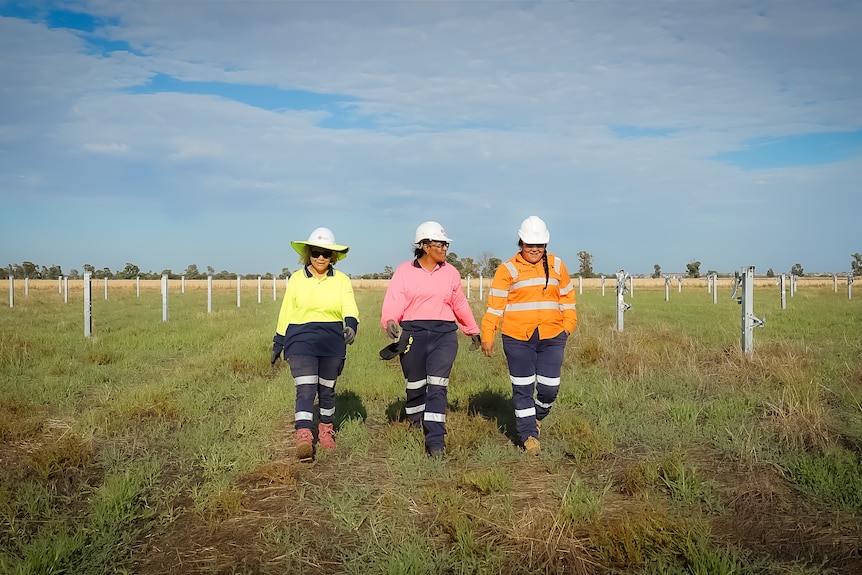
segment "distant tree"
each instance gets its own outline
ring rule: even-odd
[[[46,272],[43,279],[59,279],[62,275],[62,268],[57,265],[52,265],[51,267],[47,268]]]
[[[385,279],[391,279],[393,275],[393,270],[392,266],[388,265],[387,265],[385,266],[384,267],[384,273]]]
[[[34,279],[38,277],[38,270],[37,266],[33,263],[25,260],[22,264],[23,272],[23,278],[29,278]]]
[[[463,268],[463,263],[459,259],[455,252],[448,252],[447,255],[446,262],[454,267],[462,276],[466,275]]]
[[[687,277],[692,278],[700,278],[700,272],[699,270],[701,263],[700,261],[693,261],[685,265],[687,269]]]
[[[773,268],[770,267],[767,271],[766,273],[766,277],[771,278],[775,277],[775,274]]]
[[[480,255],[477,262],[478,272],[484,277],[492,277],[497,267],[502,263],[499,258],[495,258],[491,252],[484,251]]]
[[[474,262],[473,258],[462,258],[461,261],[462,268],[461,268],[460,272],[463,277],[469,276],[472,277],[478,277],[479,268],[478,264]]]
[[[211,266],[207,266],[207,273],[210,277],[211,276],[215,274],[215,269]],[[283,271],[287,269],[288,268],[283,268]],[[285,277],[289,277],[289,275]]]
[[[502,264],[501,258],[491,257],[488,261],[483,271],[483,276],[487,278],[492,278],[494,275],[498,267]]]
[[[125,265],[124,269],[116,274],[116,277],[120,279],[134,279],[140,275],[140,268],[132,263],[128,262]]]
[[[656,264],[654,266],[654,271],[652,275],[652,278],[660,278],[661,276],[661,269],[660,265]]]
[[[190,264],[186,269],[183,275],[188,279],[201,279],[202,275],[198,268],[196,264]]]
[[[858,253],[852,254],[853,260],[851,263],[851,270],[854,276],[862,276],[862,254]]]
[[[285,267],[283,267],[281,273],[279,276],[280,279],[285,279],[290,278],[291,274],[289,268]],[[210,274],[211,275],[212,275],[213,271],[209,271]],[[212,269],[213,268],[208,268],[208,271]]]
[[[790,274],[796,276],[801,277],[805,274],[804,273],[803,267],[798,263],[793,264],[793,265],[790,270]]]
[[[75,280],[80,278],[80,273],[77,269],[73,268],[70,271],[68,278],[71,279]]]
[[[594,277],[593,264],[593,255],[586,251],[579,251],[577,255],[579,260],[579,275],[585,278],[590,278]]]

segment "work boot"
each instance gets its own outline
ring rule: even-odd
[[[304,461],[312,459],[313,455],[313,435],[311,430],[306,428],[301,428],[296,431],[297,440],[296,438],[297,444],[296,453],[299,460]]]
[[[334,449],[336,446],[334,439],[334,435],[333,424],[320,423],[318,429],[318,440],[321,447],[325,449]]]
[[[540,443],[538,439],[531,436],[524,442],[524,446],[526,454],[533,456],[538,456],[540,452]]]

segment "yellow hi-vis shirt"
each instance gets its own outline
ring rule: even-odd
[[[547,288],[543,260],[532,265],[519,254],[497,267],[489,292],[487,308],[481,323],[481,341],[492,342],[502,319],[501,333],[525,342],[529,340],[537,328],[541,339],[552,339],[565,330],[570,335],[577,323],[576,302],[574,288],[563,261],[551,254],[547,254],[548,268]]]
[[[346,348],[342,331],[344,323],[357,330],[359,316],[350,278],[345,274],[330,267],[328,273],[321,279],[316,278],[305,268],[292,275],[289,280],[278,318],[276,333],[284,336],[285,357],[292,355],[310,355],[322,357],[330,356],[337,357],[344,356]]]

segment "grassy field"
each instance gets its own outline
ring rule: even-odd
[[[626,574],[862,574],[862,295],[849,300],[845,282],[803,283],[782,311],[775,281],[757,283],[753,312],[767,323],[755,331],[753,357],[741,354],[741,311],[724,280],[716,305],[703,280],[672,284],[667,302],[663,281],[636,280],[623,332],[617,332],[613,277],[608,279],[605,297],[592,279],[578,297],[579,326],[568,343],[559,398],[542,429],[542,455],[529,459],[515,445],[510,383],[501,350],[492,359],[467,350],[469,338],[462,339],[449,390],[447,457],[441,462],[424,457],[421,435],[401,422],[404,388],[397,360],[382,362],[376,352],[388,342],[378,322],[383,289],[368,282],[356,285],[361,327],[337,386],[337,450],[318,453],[314,463],[299,463],[293,455],[293,384],[286,366],[270,367],[269,353],[279,305],[265,280],[259,304],[256,281],[243,281],[239,308],[235,282],[216,282],[212,313],[207,313],[206,282],[170,282],[169,321],[163,323],[159,282],[145,282],[139,298],[133,282],[111,282],[107,300],[100,281],[93,284],[93,337],[84,338],[81,282],[70,282],[68,304],[54,282],[16,282],[12,308],[6,281],[0,288],[0,444],[0,573],[19,574],[335,574],[541,573]],[[478,320],[484,309],[474,284],[472,304]]]

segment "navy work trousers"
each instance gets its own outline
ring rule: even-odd
[[[567,335],[564,331],[552,339],[541,340],[537,329],[527,342],[503,335],[502,341],[512,384],[517,433],[522,443],[532,436],[538,438],[537,419],[542,420],[547,416],[558,394],[560,382],[560,377]]]
[[[340,374],[344,363],[344,358],[334,357],[322,357],[303,355],[291,355],[289,364],[296,388],[295,419],[295,429],[309,429],[313,428],[314,403],[317,396],[319,403],[319,419],[321,423],[332,423],[335,412],[335,386],[337,378]]]
[[[406,383],[406,398],[405,409],[408,420],[415,426],[420,426],[424,429],[426,450],[430,452],[442,450],[445,446],[447,393],[450,373],[457,354],[457,331],[441,332],[422,330],[410,332],[408,346],[399,358]]]

